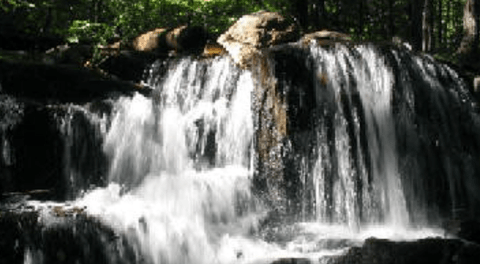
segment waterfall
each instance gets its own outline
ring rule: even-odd
[[[130,186],[140,183],[145,175],[152,172],[167,172],[173,174],[180,174],[188,169],[232,165],[240,165],[249,168],[253,130],[250,97],[253,87],[252,81],[248,72],[241,72],[226,59],[209,63],[182,59],[173,66],[165,80],[158,82],[154,65],[147,83],[156,88],[153,100],[138,95],[133,98],[123,98],[117,104],[112,124],[105,141],[105,151],[111,156],[112,164],[109,176],[109,180]]]
[[[60,134],[63,150],[62,161],[63,175],[65,183],[65,189],[64,194],[65,198],[71,200],[76,198],[84,191],[93,186],[101,184],[103,175],[106,170],[106,158],[101,149],[101,143],[109,121],[106,113],[96,112],[93,105],[82,106],[71,104],[66,104],[59,107],[50,107],[56,127]]]
[[[105,170],[106,163],[103,152],[100,148],[103,135],[108,122],[106,114],[101,113],[95,109],[99,107],[98,102],[93,102],[83,106],[72,104],[56,104],[42,106],[27,100],[16,99],[7,95],[0,95],[0,135],[1,141],[0,150],[2,154],[0,161],[0,171],[3,177],[2,192],[11,193],[37,191],[45,192],[49,199],[65,200],[77,198],[82,191],[87,189],[92,185],[99,185]]]
[[[236,68],[227,57],[210,61],[196,61],[186,57],[171,64],[168,76],[159,80],[154,64],[146,82],[155,89],[153,97],[147,98],[138,94],[131,98],[122,98],[116,102],[110,128],[105,136],[104,150],[110,158],[109,187],[93,190],[78,202],[79,206],[85,206],[91,214],[99,216],[115,226],[139,247],[139,257],[150,263],[221,263],[233,261],[241,251],[227,245],[257,230],[258,221],[264,213],[261,203],[251,194],[250,187],[253,131],[251,101],[253,82],[249,72]]]
[[[344,223],[353,229],[374,224],[385,224],[404,228],[437,224],[441,218],[459,210],[465,215],[477,211],[479,200],[472,187],[479,184],[475,176],[479,168],[473,157],[479,150],[478,133],[479,115],[467,89],[457,74],[447,66],[438,64],[428,57],[413,56],[405,50],[381,49],[367,45],[352,47],[337,45],[329,48],[310,47],[308,56],[314,61],[306,67],[314,77],[313,85],[316,98],[310,113],[317,118],[311,121],[314,125],[311,141],[316,143],[312,151],[314,157],[309,166],[297,165],[309,168],[306,185],[313,185],[313,199],[303,199],[304,203],[315,203],[314,218],[318,221],[326,223]],[[293,94],[293,89],[287,79],[286,90]],[[293,104],[294,108],[302,108],[300,104]],[[293,140],[293,144],[303,144]]]
[[[402,226],[408,226],[409,217],[398,167],[398,153],[396,147],[396,137],[393,112],[393,72],[386,66],[383,58],[370,47],[361,46],[353,50],[342,46],[333,50],[320,49],[313,47],[311,53],[314,58],[316,75],[323,79],[316,82],[316,100],[319,108],[324,108],[324,103],[331,105],[329,111],[334,111],[323,117],[333,119],[334,139],[333,150],[324,150],[329,144],[325,124],[321,124],[317,132],[320,139],[317,148],[320,153],[312,177],[314,177],[317,217],[321,221],[326,221],[328,207],[326,203],[327,196],[332,195],[332,222],[344,222],[353,228],[360,224],[360,209],[365,216],[363,221],[370,222],[380,221],[375,217],[384,216],[386,222]],[[336,175],[328,175],[323,167],[329,164],[337,164]],[[362,149],[361,130],[365,130],[367,149]],[[353,96],[359,96],[358,105],[354,105]],[[334,186],[329,186],[331,192],[327,193],[328,182]],[[369,157],[370,164],[366,164],[365,156]],[[327,102],[324,93],[329,93]],[[328,153],[332,151],[336,154],[329,156]],[[344,113],[350,109],[351,113]],[[370,173],[366,170],[370,167]]]
[[[93,234],[95,245],[106,247],[99,254],[109,263],[270,263],[282,257],[318,259],[325,256],[342,254],[371,236],[396,240],[405,240],[444,235],[437,227],[447,219],[466,215],[475,216],[480,214],[479,179],[480,119],[477,107],[464,83],[454,71],[426,56],[415,54],[397,47],[382,47],[371,45],[335,44],[324,47],[291,43],[262,51],[267,63],[249,70],[238,68],[227,56],[211,59],[177,58],[152,64],[146,72],[144,84],[154,89],[150,96],[138,94],[83,105],[69,104],[47,105],[42,108],[10,98],[0,98],[0,169],[8,188],[12,188],[15,174],[24,175],[20,162],[30,164],[61,178],[64,203],[30,201],[27,205],[40,211],[38,219],[51,232],[56,228],[73,229],[72,237],[78,236],[88,242]],[[24,246],[24,263],[49,263],[56,257],[36,243],[47,240],[40,238]],[[63,225],[51,212],[59,207],[78,213]],[[28,146],[34,142],[41,145],[32,162],[27,159]],[[89,261],[90,248],[85,246],[77,258]],[[26,143],[20,143],[21,136],[28,136]],[[43,157],[43,149],[53,148]],[[47,164],[51,156],[59,158]]]

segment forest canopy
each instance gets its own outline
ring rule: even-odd
[[[443,52],[448,53],[458,48],[462,39],[464,6],[467,0],[73,0],[69,1],[49,0],[2,0],[0,11],[0,35],[26,35],[32,37],[58,37],[67,42],[77,42],[104,43],[115,38],[126,39],[157,27],[172,27],[184,24],[190,24],[202,26],[213,35],[223,32],[237,19],[245,14],[261,10],[276,11],[299,24],[304,33],[324,29],[335,30],[350,34],[355,40],[391,41],[394,37],[410,44],[417,50]],[[427,37],[428,43],[424,42]]]

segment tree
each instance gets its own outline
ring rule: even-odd
[[[464,31],[462,41],[459,48],[457,52],[458,52],[460,63],[464,63],[467,58],[471,58],[471,54],[472,55],[476,54],[479,41],[479,5],[480,1],[476,0],[468,0],[465,4],[463,18],[463,27]]]
[[[422,18],[422,51],[425,52],[430,52],[432,48],[433,34],[432,35],[433,30],[432,19],[432,11],[433,7],[432,0],[425,0],[423,9]]]

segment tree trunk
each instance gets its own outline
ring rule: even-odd
[[[314,12],[313,16],[314,22],[314,28],[317,30],[323,29],[328,27],[329,26],[325,25],[326,21],[325,14],[325,0],[317,0],[313,12]]]
[[[362,39],[365,37],[363,36],[364,30],[364,23],[365,25],[364,18],[365,17],[364,10],[365,6],[364,4],[364,0],[359,0],[359,16],[357,33],[360,38]]]
[[[438,26],[438,48],[441,48],[443,41],[443,16],[443,9],[442,0],[438,1],[437,0],[438,6],[437,18]]]
[[[449,50],[451,41],[450,39],[447,39],[449,25],[450,23],[452,27],[454,27],[454,23],[452,21],[451,17],[452,7],[452,3],[449,1],[447,1],[447,5],[445,22],[444,27],[444,41],[446,49]]]
[[[422,19],[422,51],[425,52],[430,52],[432,47],[432,26],[431,22],[432,20],[431,16],[432,16],[431,12],[432,8],[432,0],[425,0],[423,8]]]
[[[461,64],[465,62],[467,58],[471,58],[476,53],[479,40],[479,36],[478,32],[479,30],[478,23],[479,15],[478,17],[479,7],[479,0],[467,0],[464,9],[463,22],[463,26],[464,32],[461,44],[457,52],[459,56],[460,62]]]
[[[295,11],[294,15],[298,20],[303,30],[306,31],[308,30],[308,2],[310,1],[304,0],[293,0],[293,4]]]
[[[410,43],[412,43],[412,46],[414,50],[420,50],[422,47],[422,2],[420,1],[411,1],[410,4]]]
[[[387,29],[388,35],[388,39],[391,39],[396,34],[395,29],[395,21],[393,3],[394,5],[393,0],[388,0],[388,31]]]

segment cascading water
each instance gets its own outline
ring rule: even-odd
[[[157,89],[152,99],[137,95],[132,98],[122,98],[116,104],[112,124],[106,136],[104,148],[111,159],[109,179],[112,184],[106,189],[94,190],[77,203],[86,207],[90,213],[97,215],[118,227],[138,246],[140,255],[149,263],[194,263],[231,262],[241,255],[248,259],[247,253],[228,245],[257,230],[258,221],[262,214],[261,205],[250,192],[250,159],[253,131],[251,106],[250,102],[253,83],[249,72],[238,70],[228,59],[224,58],[210,62],[205,62],[182,59],[174,64],[165,80],[157,80],[154,64],[148,84]]]
[[[368,45],[320,47],[313,45],[306,48],[297,43],[270,50],[269,65],[273,66],[271,78],[287,105],[274,108],[286,111],[285,132],[279,140],[272,140],[268,154],[284,173],[277,187],[287,191],[253,187],[256,177],[274,177],[256,167],[258,139],[275,126],[267,123],[262,127],[255,123],[259,115],[254,106],[256,90],[264,88],[251,71],[238,69],[227,56],[210,60],[179,59],[171,62],[166,77],[158,73],[162,65],[152,64],[145,82],[155,90],[149,98],[139,94],[115,100],[110,118],[88,118],[103,138],[102,150],[107,160],[106,185],[89,190],[66,207],[82,208],[85,214],[96,218],[126,240],[130,250],[112,255],[108,262],[115,263],[268,263],[282,257],[308,257],[317,261],[324,255],[338,254],[372,236],[394,239],[412,239],[441,235],[438,230],[424,228],[438,223],[455,209],[468,207],[472,214],[478,213],[480,199],[475,194],[480,168],[474,162],[480,150],[477,133],[480,123],[467,91],[457,74],[447,67],[397,48],[377,48]],[[83,149],[76,142],[85,133],[71,126],[74,115],[69,112],[60,121],[59,128],[68,139],[66,152],[75,166],[82,166],[74,157],[85,157],[84,152],[69,149]],[[42,252],[32,247],[25,252],[24,263],[48,263]],[[276,204],[268,202],[269,195],[287,195],[285,205],[292,208],[276,215]],[[2,138],[2,164],[11,161],[9,142]],[[264,98],[272,105],[282,100]],[[123,246],[119,241],[114,247],[119,252]],[[78,168],[73,168],[70,173],[80,174]],[[270,112],[263,117],[275,120]]]
[[[475,176],[480,169],[474,159],[478,154],[478,113],[465,86],[456,73],[444,65],[437,64],[428,57],[413,56],[408,51],[400,49],[381,49],[370,46],[337,46],[326,48],[310,47],[311,64],[306,63],[306,68],[313,77],[314,94],[316,98],[309,111],[316,119],[311,121],[316,132],[306,141],[317,142],[312,148],[313,158],[308,165],[299,165],[307,168],[306,190],[312,189],[314,199],[303,199],[304,203],[315,203],[314,218],[322,223],[342,223],[354,230],[380,224],[402,229],[421,226],[438,225],[447,217],[459,217],[454,211],[462,210],[462,216],[476,214],[479,200],[475,190],[479,183]],[[298,88],[287,80],[286,91]],[[292,139],[293,149],[302,149],[294,145],[299,143]]]
[[[323,118],[332,118],[335,144],[332,148],[336,155],[328,156],[323,148],[329,145],[324,125],[320,125],[318,148],[320,153],[313,175],[316,189],[317,216],[320,221],[327,221],[327,210],[331,210],[331,221],[336,222],[344,222],[355,229],[361,222],[382,222],[404,227],[408,226],[409,217],[397,164],[398,160],[392,102],[393,92],[393,74],[385,64],[383,59],[371,48],[361,46],[354,50],[343,47],[333,50],[312,48],[312,54],[315,59],[317,74],[329,79],[317,83],[316,90],[330,93],[327,103],[333,112]],[[323,168],[329,164],[337,164],[337,175],[328,175]],[[367,149],[362,149],[361,130],[365,130]],[[316,93],[319,106],[325,99],[325,92]],[[331,208],[325,203],[328,195],[332,196]],[[357,94],[359,98],[358,105],[354,106],[353,98]],[[350,112],[345,114],[345,104],[350,104]],[[327,193],[326,182],[331,182],[330,193]],[[369,156],[370,164],[365,160],[365,156]],[[364,216],[361,220],[360,210]],[[346,115],[351,115],[348,121]],[[383,217],[383,222],[378,218]],[[366,171],[369,166],[370,172]]]

